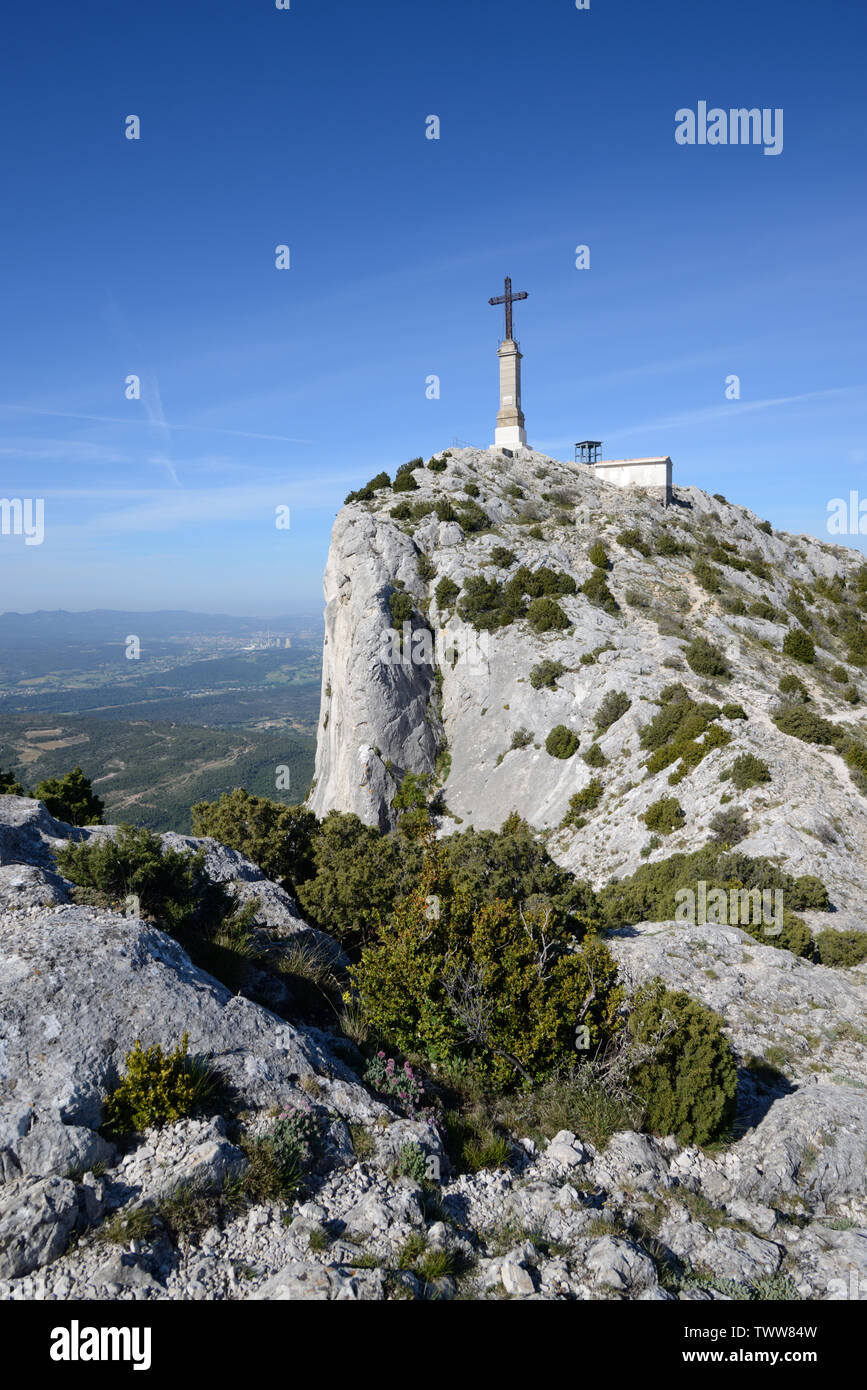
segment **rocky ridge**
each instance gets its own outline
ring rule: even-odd
[[[563,1130],[545,1142],[516,1134],[508,1168],[455,1176],[435,1125],[406,1118],[362,1082],[337,1034],[293,1023],[230,991],[195,966],[177,942],[145,921],[69,902],[69,886],[53,868],[52,849],[65,840],[114,833],[111,827],[77,830],[51,818],[40,803],[4,796],[0,803],[0,1296],[6,1299],[368,1299],[432,1297],[563,1299],[718,1299],[762,1296],[838,1299],[865,1296],[867,1285],[863,1141],[867,1099],[855,1084],[804,1079],[777,1095],[747,1084],[744,1136],[719,1155],[629,1132],[617,1133],[602,1153]],[[170,1049],[186,1029],[192,1050],[220,1068],[233,1095],[231,1114],[176,1122],[119,1150],[99,1133],[105,1098],[136,1038]],[[170,1219],[136,1220],[142,1208],[166,1212],[184,1191],[216,1196],[242,1172],[247,1161],[234,1136],[239,1117],[252,1133],[266,1124],[269,1109],[298,1101],[315,1108],[324,1138],[306,1191],[294,1204],[255,1203],[186,1232]],[[818,1007],[847,1021],[856,1008],[849,976],[804,964],[739,932],[704,927],[708,950],[754,957],[729,963],[779,1001],[786,985],[803,994],[799,969],[819,970]],[[308,929],[276,885],[266,886],[256,866],[210,842],[209,867],[225,881],[256,884],[266,927],[271,904],[277,904],[275,929]],[[658,923],[637,941],[627,965],[639,973],[680,969]],[[395,1160],[408,1142],[424,1151],[440,1181],[426,1185],[396,1174]]]
[[[548,836],[548,850],[559,863],[598,886],[666,856],[704,845],[726,789],[718,778],[738,754],[753,753],[767,762],[772,779],[737,798],[748,816],[748,836],[738,848],[753,856],[771,855],[793,874],[817,874],[828,885],[841,926],[863,926],[863,866],[867,860],[867,801],[854,784],[838,751],[784,734],[773,722],[780,676],[796,674],[811,695],[811,709],[830,721],[865,730],[864,708],[845,699],[841,674],[863,702],[865,679],[833,634],[835,606],[816,586],[855,575],[864,562],[861,552],[771,531],[754,513],[691,487],[677,487],[667,509],[651,492],[608,486],[583,469],[526,449],[512,455],[456,448],[447,452],[444,471],[414,468],[415,491],[396,493],[387,487],[343,507],[335,521],[324,582],[326,616],[321,714],[311,806],[320,817],[333,807],[385,829],[395,821],[391,801],[405,771],[428,775],[440,786],[445,808],[440,833],[460,828],[497,829],[512,809]],[[650,775],[638,734],[655,713],[661,689],[682,682],[694,698],[741,706],[747,718],[719,718],[730,743],[712,750],[675,788],[686,819],[682,827],[654,845],[640,818],[657,798],[670,795],[669,767]],[[460,618],[455,600],[440,609],[436,589],[444,578],[460,589],[473,575],[506,582],[520,565],[557,570],[573,578],[579,591],[556,599],[569,621],[568,631],[534,631],[525,619],[481,634]],[[413,635],[425,626],[446,651],[445,660],[414,661],[410,650],[387,660],[394,594],[410,597]],[[792,597],[807,604],[818,631],[815,665],[800,664],[781,653],[785,633],[796,625]],[[685,643],[704,636],[725,655],[732,673],[728,681],[698,677],[684,661]],[[545,751],[546,735],[560,723],[578,735],[582,754],[595,739],[607,763],[598,771],[576,755],[562,760]],[[619,611],[605,611],[579,590],[595,571],[588,552],[601,539],[612,561],[606,580]],[[581,828],[561,828],[571,797],[596,779],[603,783],[603,799]],[[437,515],[444,503],[459,517],[468,484],[489,528],[477,531]],[[594,721],[607,694],[625,691],[631,707],[596,739]],[[695,549],[713,551],[720,592],[710,594],[695,578]],[[530,670],[545,659],[565,668],[550,687],[533,688]],[[490,562],[495,544],[514,553],[506,568]],[[662,536],[685,553],[659,553]],[[637,533],[648,555],[621,536]],[[731,547],[723,564],[719,541]]]

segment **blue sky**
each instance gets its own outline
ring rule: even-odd
[[[50,1],[6,16],[0,89],[4,322],[0,361],[0,496],[45,497],[45,542],[0,535],[0,610],[173,607],[267,615],[318,607],[331,522],[347,491],[380,470],[459,440],[485,446],[493,441],[501,312],[487,306],[508,273],[531,297],[516,308],[529,443],[566,459],[576,438],[602,438],[605,457],[671,453],[676,477],[750,506],[782,529],[825,536],[828,499],[867,487],[867,354],[864,341],[865,215],[863,74],[867,13],[857,4],[737,0],[723,6],[596,0],[583,12],[570,0],[410,3],[406,0],[293,0],[287,12],[267,0],[149,0],[147,5]],[[784,149],[675,144],[675,111],[715,106],[784,109]],[[142,377],[142,400],[124,399],[127,375]],[[576,245],[590,245],[590,270],[575,269]],[[291,530],[275,529],[277,505],[291,507]],[[141,118],[141,140],[123,136],[129,114]],[[291,269],[275,269],[277,245],[290,246]],[[440,140],[424,138],[429,114],[441,118]],[[740,377],[741,400],[725,399],[728,375]],[[425,398],[428,375],[440,376],[440,400]]]

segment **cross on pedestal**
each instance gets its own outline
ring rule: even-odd
[[[498,347],[500,387],[500,408],[498,413],[494,447],[511,449],[525,447],[527,443],[524,417],[521,407],[521,378],[520,365],[522,356],[513,337],[512,314],[512,303],[528,298],[527,292],[513,292],[511,278],[505,277],[505,294],[489,299],[491,305],[503,304],[505,308],[505,338]]]
[[[505,304],[505,341],[513,340],[512,321],[512,302],[528,298],[528,292],[512,292],[510,277],[505,277],[505,295],[489,298],[489,305]]]

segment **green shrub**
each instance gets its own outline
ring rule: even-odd
[[[587,1024],[594,1047],[617,1030],[617,1012],[622,997],[614,962],[605,946],[591,933],[574,951],[571,926],[558,923],[545,908],[525,901],[520,909],[513,902],[497,899],[476,903],[469,892],[453,888],[431,860],[417,890],[396,904],[388,922],[381,926],[376,942],[365,947],[352,975],[373,1032],[401,1052],[421,1052],[436,1064],[472,1064],[494,1089],[542,1079],[573,1056],[575,1020]],[[439,913],[432,921],[426,904],[432,891],[439,897]]]
[[[201,1064],[188,1057],[188,1035],[184,1031],[180,1043],[172,1053],[165,1056],[160,1045],[155,1043],[144,1051],[139,1040],[125,1058],[126,1074],[106,1099],[103,1125],[108,1134],[119,1139],[133,1133],[140,1133],[150,1127],[161,1127],[191,1115],[213,1092],[217,1084],[215,1075]]]
[[[545,743],[546,750],[550,756],[565,760],[571,757],[579,747],[579,737],[565,725],[559,724],[552,729],[547,736]]]
[[[838,726],[802,706],[793,706],[782,710],[773,716],[775,724],[782,732],[805,742],[823,745],[834,745],[841,741],[841,730]]]
[[[826,929],[816,935],[815,944],[820,963],[825,966],[845,968],[860,964],[867,959],[867,932],[858,929],[842,930]]]
[[[637,550],[645,556],[650,556],[651,552],[651,548],[643,538],[641,532],[636,528],[627,528],[620,533],[616,538],[617,542],[625,548]]]
[[[77,765],[73,770],[62,777],[46,779],[33,788],[29,795],[43,802],[49,812],[58,819],[75,826],[101,824],[104,810],[104,802],[93,793],[92,784]]]
[[[598,780],[594,779],[581,790],[570,797],[568,809],[561,823],[562,828],[574,827],[580,830],[586,822],[585,813],[595,810],[604,794],[604,788]]]
[[[597,896],[605,927],[618,927],[644,921],[674,920],[678,905],[677,892],[682,889],[695,890],[696,883],[702,879],[710,888],[749,890],[781,889],[789,909],[796,911],[814,909],[826,911],[830,908],[829,896],[823,883],[813,875],[793,877],[766,859],[754,858],[739,852],[721,853],[717,847],[710,845],[696,851],[671,855],[653,864],[642,866],[629,877],[610,883]],[[787,923],[781,935],[773,937],[756,930],[764,944],[785,947],[808,957],[812,954],[811,940],[794,927],[790,937]]]
[[[684,686],[678,682],[664,688],[660,694],[661,710],[639,734],[641,746],[652,752],[645,765],[651,776],[677,761],[679,765],[669,778],[670,785],[675,785],[682,780],[714,749],[725,746],[731,741],[731,735],[716,724],[720,711],[716,704],[693,701]]]
[[[389,836],[367,826],[355,814],[332,811],[322,820],[313,848],[315,875],[298,886],[297,897],[305,918],[351,947],[370,938],[381,916],[387,916],[396,897],[409,889],[417,880],[421,865],[421,855],[415,841],[402,835]]]
[[[712,834],[711,844],[724,848],[729,848],[741,842],[749,834],[749,829],[744,811],[740,806],[727,807],[716,814],[711,821],[710,826]]]
[[[699,559],[693,567],[693,574],[699,584],[710,594],[715,594],[719,592],[722,585],[722,581],[719,571],[705,561]]]
[[[518,602],[510,606],[506,602],[503,587],[496,579],[487,580],[482,576],[476,575],[465,578],[463,592],[457,606],[458,614],[463,621],[470,623],[478,630],[493,630],[509,623],[526,611],[525,605]]]
[[[662,556],[674,556],[687,553],[689,548],[685,543],[679,541],[667,531],[660,531],[654,538],[656,553]]]
[[[213,802],[198,802],[191,807],[192,831],[195,836],[211,836],[221,844],[239,852],[259,866],[267,876],[293,894],[297,884],[314,874],[313,843],[318,831],[318,822],[314,814],[302,806],[286,806],[263,797],[252,795],[242,788],[237,788]]]
[[[684,655],[691,669],[697,674],[705,676],[727,678],[731,673],[727,662],[722,653],[705,637],[699,635],[685,648]]]
[[[612,614],[618,612],[618,606],[607,584],[604,571],[598,567],[589,578],[580,586],[580,590],[592,604]]]
[[[501,568],[507,568],[513,564],[516,558],[515,552],[503,546],[498,544],[493,547],[490,552],[488,558],[489,563],[493,564]]]
[[[403,464],[398,468],[393,485],[393,491],[397,493],[418,490],[418,484],[413,475],[413,470],[418,467],[422,467],[424,462],[420,459],[416,459]]]
[[[417,564],[419,576],[423,583],[428,583],[436,576],[437,570],[430,558],[426,553],[419,551],[417,554]]]
[[[724,495],[717,493],[713,494],[714,499],[726,505],[727,501]]]
[[[798,677],[792,674],[786,674],[780,678],[778,689],[791,700],[806,703],[810,701],[810,696],[806,687]]]
[[[602,751],[598,743],[594,742],[581,756],[587,765],[591,767],[598,768],[606,765],[608,760]]]
[[[396,589],[391,593],[388,602],[392,625],[396,629],[400,629],[403,623],[411,619],[414,609],[414,605],[411,595],[401,589]]]
[[[468,481],[463,485],[463,490],[468,497],[476,499],[480,496],[480,490],[479,485],[472,481]]]
[[[749,605],[748,612],[753,616],[762,620],[773,622],[778,622],[782,618],[777,609],[764,598],[760,598]]]
[[[771,523],[765,520],[758,523],[757,528],[766,534],[771,535],[773,534],[773,529]]]
[[[771,780],[771,774],[768,765],[762,760],[750,753],[745,753],[736,758],[730,770],[730,779],[737,790],[743,791]]]
[[[598,736],[604,732],[627,712],[631,705],[631,700],[625,692],[613,690],[606,693],[594,717],[594,725]]]
[[[533,599],[528,608],[526,614],[527,620],[534,632],[539,633],[556,630],[562,630],[570,626],[569,619],[554,599],[545,597]]]
[[[732,703],[727,703],[722,706],[721,712],[722,716],[731,720],[747,720],[748,717],[742,706]]]
[[[651,804],[641,818],[644,820],[649,830],[667,835],[683,826],[685,822],[685,815],[681,806],[675,797],[662,798]]]
[[[566,672],[567,668],[561,662],[545,659],[532,668],[529,677],[531,685],[534,689],[545,688],[551,689],[555,688],[558,678]]]
[[[441,473],[445,471],[447,467],[447,462],[445,458],[441,457],[432,457],[427,466],[429,470],[437,473]]]
[[[419,1185],[423,1184],[427,1177],[427,1154],[420,1144],[411,1141],[404,1144],[398,1152],[395,1168],[396,1176],[404,1176],[408,1177]]]
[[[465,532],[472,533],[484,531],[490,528],[490,518],[484,509],[471,498],[460,504],[457,513],[457,519]]]
[[[369,481],[366,486],[371,492],[373,492],[391,487],[391,480],[389,475],[386,471],[382,471]]]
[[[0,795],[24,796],[24,789],[11,772],[7,773],[0,771]]]
[[[163,852],[160,837],[143,829],[121,824],[114,838],[66,844],[56,854],[57,867],[70,880],[86,890],[120,904],[130,895],[138,897],[140,914],[158,922],[169,931],[178,932],[194,924],[208,906],[216,910],[226,904],[226,894],[219,885],[212,884],[204,869],[204,854],[170,849]]]
[[[590,888],[554,862],[529,825],[513,813],[498,831],[476,832],[472,830],[448,836],[438,844],[444,871],[455,890],[468,893],[475,903],[497,899],[510,901],[519,906],[530,901],[543,902],[554,917],[557,928],[580,934],[594,927],[598,919],[595,897]]]
[[[527,566],[521,565],[510,582],[517,592],[527,595],[532,598],[549,597],[559,597],[577,592],[576,583],[572,576],[564,572],[552,570],[545,565],[531,571]]]
[[[805,664],[813,664],[815,660],[815,648],[812,640],[802,628],[792,628],[786,635],[783,642],[783,653],[793,659]]]
[[[841,684],[846,684],[849,678],[846,669],[841,665],[837,664],[830,669],[829,674],[832,680]]]
[[[642,988],[635,997],[628,1025],[635,1045],[651,1054],[632,1071],[632,1084],[645,1105],[647,1128],[660,1135],[674,1134],[680,1144],[706,1144],[724,1135],[734,1116],[737,1076],[735,1060],[718,1015],[682,992],[667,990],[659,979]]]
[[[596,568],[605,571],[610,568],[610,560],[606,548],[602,542],[597,539],[590,548],[588,557],[592,565]]]
[[[442,612],[453,608],[459,594],[459,587],[451,578],[444,576],[437,585],[434,591],[438,610]]]
[[[413,514],[411,506],[408,502],[402,501],[390,510],[390,515],[393,519],[401,521],[411,519]]]
[[[530,731],[524,728],[521,728],[513,732],[510,748],[513,750],[522,749],[532,744],[535,735]]]

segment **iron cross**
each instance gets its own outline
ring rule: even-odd
[[[513,336],[512,331],[512,302],[528,298],[528,292],[512,292],[510,277],[505,277],[505,295],[489,299],[489,304],[494,305],[505,304],[505,340],[511,340]]]

